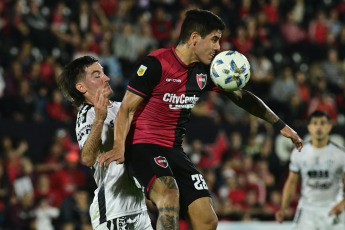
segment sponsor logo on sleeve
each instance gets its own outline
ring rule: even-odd
[[[143,76],[147,68],[146,66],[142,65],[141,65],[138,70],[137,73],[138,76]]]

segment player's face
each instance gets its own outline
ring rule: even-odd
[[[213,58],[220,49],[220,46],[219,41],[221,37],[222,33],[220,30],[215,30],[203,38],[200,37],[197,42],[195,46],[195,54],[200,62],[207,65],[210,64]]]
[[[85,78],[81,83],[83,87],[84,95],[87,100],[92,102],[95,96],[98,89],[102,90],[104,89],[105,90],[105,94],[108,98],[112,95],[112,90],[109,84],[110,78],[105,75],[103,71],[103,67],[97,62],[96,62],[91,65],[85,69],[86,73]]]
[[[331,131],[332,125],[328,120],[326,117],[313,117],[308,125],[308,130],[310,134],[312,139],[320,141],[326,139]]]

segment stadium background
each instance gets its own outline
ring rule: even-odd
[[[85,55],[93,55],[99,59],[111,81],[115,93],[112,99],[121,101],[130,74],[137,60],[151,51],[161,47],[171,47],[176,44],[183,15],[187,9],[198,8],[211,10],[221,16],[228,26],[220,41],[222,49],[236,49],[248,57],[252,67],[252,75],[246,89],[255,93],[306,140],[306,116],[316,109],[326,110],[331,116],[334,126],[332,138],[344,146],[345,73],[345,2],[328,0],[242,0],[192,0],[96,0],[92,1],[70,0],[61,1],[55,0],[0,0],[0,198],[0,229],[34,229],[34,222],[37,229],[86,229],[91,228],[88,215],[88,206],[93,195],[94,184],[88,168],[80,164],[74,129],[76,110],[63,98],[56,85],[55,80],[64,65],[77,57]],[[194,108],[184,144],[185,150],[204,175],[213,197],[217,214],[221,221],[252,223],[247,229],[254,229],[258,222],[268,224],[262,228],[267,230],[281,201],[280,191],[287,175],[291,143],[283,138],[269,125],[251,116],[217,94],[209,93],[202,98]],[[287,219],[291,221],[299,194],[295,195]],[[154,207],[148,203],[153,221],[156,215]],[[181,229],[188,229],[187,224],[181,220]]]

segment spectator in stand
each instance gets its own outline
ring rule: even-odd
[[[49,205],[55,207],[59,207],[61,203],[62,199],[62,194],[58,191],[57,190],[52,188],[50,177],[46,174],[40,174],[38,178],[36,184],[34,188],[34,196],[36,200],[42,199],[42,198],[46,200],[48,204]]]
[[[47,114],[50,119],[53,120],[64,122],[68,122],[72,121],[72,116],[71,112],[66,109],[64,104],[63,103],[64,98],[63,97],[61,93],[58,89],[54,89],[52,93],[51,94],[50,100],[47,102],[46,107]]]
[[[318,12],[317,10],[315,17],[309,22],[308,29],[309,40],[310,40],[312,46],[310,51],[311,53],[311,58],[314,60],[319,60],[323,58],[326,54],[325,50],[325,46],[327,39],[327,35],[329,32],[329,26],[326,19],[327,19],[325,12],[323,10],[319,10]]]
[[[24,17],[24,10],[22,5],[22,1],[18,0],[16,0],[11,9],[10,10],[9,16],[10,24],[11,38],[13,38],[12,43],[14,45],[18,47],[23,41],[29,38],[30,28],[26,25]]]
[[[62,229],[74,229],[76,230],[91,229],[91,221],[89,213],[89,209],[91,201],[88,193],[86,189],[82,187],[78,187],[74,192],[64,199],[60,207],[60,212],[61,210],[59,221],[60,226],[61,225]]]
[[[253,47],[253,43],[254,43],[252,39],[248,37],[246,28],[243,26],[238,26],[236,31],[236,35],[233,39],[232,42],[236,50],[246,56],[248,56],[249,53]]]
[[[160,48],[161,47],[165,47],[167,43],[168,43],[172,32],[173,26],[170,19],[169,20],[169,15],[168,15],[163,7],[157,7],[154,11],[154,15],[150,23],[151,23],[152,33],[154,37],[158,40]]]
[[[54,181],[53,185],[53,189],[60,191],[63,197],[64,198],[71,195],[76,191],[78,187],[86,187],[87,183],[87,177],[86,173],[82,170],[82,166],[80,164],[80,160],[79,153],[74,151],[71,151],[66,154],[65,158],[66,166],[51,175],[51,181]]]
[[[54,230],[53,220],[57,218],[59,216],[60,212],[58,208],[50,206],[48,200],[45,198],[39,198],[37,202],[37,207],[35,211],[36,217],[36,223],[35,221],[36,230]]]
[[[248,56],[249,58],[250,63],[251,67],[251,78],[249,84],[246,86],[252,91],[261,98],[266,100],[269,95],[269,89],[274,79],[273,70],[273,65],[272,63],[267,57],[264,53],[264,49],[259,49],[253,54]]]
[[[342,87],[345,83],[345,69],[343,61],[339,60],[338,55],[338,53],[336,49],[332,48],[333,49],[329,49],[325,60],[321,62],[321,67],[324,73],[327,82],[327,86],[331,92],[337,94],[342,92]]]
[[[55,48],[56,42],[55,38],[53,35],[50,30],[48,21],[41,12],[40,10],[40,6],[38,2],[34,0],[30,0],[28,1],[29,13],[25,15],[24,20],[28,27],[30,31],[29,35],[31,40],[35,46],[39,47],[42,52],[47,53],[51,51],[54,46]]]
[[[286,53],[291,54],[296,51],[301,51],[305,52],[303,46],[305,46],[306,45],[307,33],[299,23],[298,18],[297,20],[294,16],[294,12],[289,10],[286,14],[286,18],[284,22],[280,24],[280,30],[286,46],[284,50]]]
[[[36,229],[35,226],[36,214],[35,209],[35,203],[33,194],[29,193],[25,193],[22,197],[18,198],[18,200],[11,204],[8,210],[9,218],[9,226],[11,226],[11,229],[19,230],[32,230]]]
[[[292,68],[289,66],[285,66],[282,70],[281,75],[276,78],[271,86],[270,94],[272,98],[273,108],[277,108],[279,112],[285,112],[284,107],[284,105],[288,102],[290,95],[298,90],[296,81],[294,77]]]

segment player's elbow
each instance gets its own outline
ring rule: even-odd
[[[93,166],[96,160],[97,159],[95,159],[91,157],[85,157],[85,156],[81,158],[81,160],[83,164],[89,167]]]

